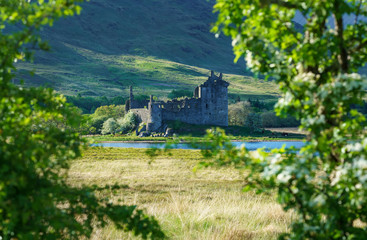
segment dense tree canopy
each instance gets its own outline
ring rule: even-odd
[[[248,67],[257,73],[270,76],[278,82],[283,95],[277,104],[276,113],[285,116],[289,114],[300,119],[302,128],[309,132],[309,139],[303,149],[281,149],[268,153],[259,150],[256,154],[249,154],[245,148],[239,150],[224,142],[226,138],[222,131],[214,131],[209,134],[211,150],[204,150],[206,156],[214,158],[217,164],[233,164],[250,170],[247,189],[254,188],[261,192],[276,188],[279,202],[287,210],[292,209],[296,211],[298,217],[293,221],[291,233],[282,236],[291,239],[367,239],[367,154],[366,117],[351,106],[362,103],[367,85],[366,77],[358,75],[357,70],[365,65],[367,58],[367,2],[361,0],[218,0],[214,8],[218,13],[218,21],[212,30],[218,34],[223,33],[233,38],[233,48],[237,58],[245,57]],[[302,15],[306,22],[302,27],[296,26],[293,20],[296,14]],[[353,22],[345,23],[345,17],[352,18]]]
[[[79,127],[80,121],[80,115],[72,108],[67,105],[64,97],[56,94],[52,89],[32,88],[12,85],[15,69],[14,63],[21,60],[32,60],[32,50],[37,49],[46,50],[50,47],[37,36],[37,32],[43,25],[52,25],[53,21],[59,17],[72,15],[80,12],[80,7],[76,4],[79,0],[0,0],[0,239],[77,239],[90,236],[94,227],[103,227],[108,221],[112,221],[117,228],[131,231],[145,238],[160,238],[164,236],[154,218],[147,216],[135,206],[123,206],[110,203],[108,199],[99,199],[93,193],[94,187],[83,187],[79,188],[71,187],[65,182],[70,159],[75,159],[81,155],[81,148],[84,142],[72,129]]]

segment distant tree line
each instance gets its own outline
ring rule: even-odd
[[[293,117],[281,118],[277,116],[274,111],[274,103],[261,101],[257,99],[253,100],[249,98],[247,101],[238,101],[235,103],[229,105],[228,110],[229,125],[246,126],[255,129],[263,128],[280,127],[295,127],[299,126],[299,122]]]
[[[258,99],[253,99],[249,98],[245,101],[241,101],[240,97],[236,97],[235,103],[229,104],[228,111],[229,125],[246,126],[254,129],[265,128],[288,127],[295,127],[299,126],[299,122],[293,117],[279,118],[274,111],[274,101],[262,101]],[[85,114],[90,114],[87,124],[83,126],[83,132],[91,134],[101,134],[102,132],[104,122],[111,118],[113,118],[115,122],[126,114],[124,104],[128,98],[124,97],[116,97],[112,98],[102,97],[83,97],[79,96],[67,96],[67,101],[80,109]],[[192,93],[187,90],[172,90],[168,96],[169,98],[192,97]],[[357,105],[353,105],[353,108],[366,115],[367,115],[367,103],[363,101],[363,104]],[[149,99],[149,96],[145,95],[136,95],[133,99],[140,100]],[[113,133],[114,131],[109,132]]]
[[[124,105],[128,99],[128,97],[119,96],[111,98],[107,98],[106,96],[96,97],[84,97],[79,94],[76,96],[66,96],[67,102],[71,103],[75,106],[82,110],[83,114],[93,114],[96,110],[98,108],[102,106],[117,105]],[[193,92],[188,90],[173,90],[166,96],[170,99],[186,97],[193,97]],[[145,100],[149,99],[149,96],[144,94],[140,94],[138,95],[134,95],[134,99],[138,101]]]
[[[241,101],[238,96],[235,103],[229,104],[228,113],[229,121],[229,125],[246,126],[254,129],[263,128],[291,127],[298,127],[301,123],[293,117],[289,116],[285,118],[278,117],[274,111],[274,102],[267,102],[249,98],[247,101]],[[352,108],[357,110],[367,116],[367,102],[364,101],[363,103],[358,105],[356,104],[352,105]]]
[[[186,97],[190,98],[193,97],[193,92],[188,90],[172,90],[168,95],[167,97],[170,99],[172,99]]]
[[[79,94],[76,96],[66,96],[67,102],[71,103],[75,106],[82,110],[83,114],[93,114],[96,110],[98,108],[102,106],[117,105],[124,105],[128,97],[116,96],[118,97],[110,98],[105,97],[107,96],[97,97],[83,97]],[[140,100],[149,99],[149,95],[136,95],[133,99]]]
[[[94,113],[96,109],[102,106],[113,105],[121,105],[125,103],[126,98],[122,97],[120,97],[108,98],[104,96],[102,97],[82,97],[80,94],[76,96],[67,96],[67,102],[71,103],[75,106],[81,109],[84,114],[90,114]]]

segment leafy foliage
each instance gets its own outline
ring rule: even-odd
[[[172,99],[184,97],[189,97],[187,98],[193,97],[193,92],[188,90],[173,90],[168,94],[168,98]]]
[[[259,114],[255,113],[249,113],[245,121],[245,126],[249,127],[256,130],[260,129],[262,125],[261,124],[261,118]]]
[[[268,111],[261,114],[261,121],[262,127],[267,128],[287,127],[297,127],[301,124],[293,117],[289,116],[285,118],[281,118],[277,116],[276,115],[274,111]]]
[[[267,1],[253,0],[217,0],[218,21],[212,31],[218,33],[222,32],[232,37],[234,49],[237,59],[244,56],[248,65],[254,72],[271,77],[277,81],[283,94],[276,107],[277,114],[284,116],[292,115],[301,121],[301,127],[309,132],[309,140],[302,149],[279,149],[269,153],[261,151],[251,155],[245,148],[237,149],[232,146],[222,131],[212,131],[208,137],[210,150],[205,150],[203,154],[215,160],[207,164],[233,165],[250,169],[247,189],[255,188],[259,192],[277,190],[279,203],[287,210],[292,209],[298,213],[298,218],[293,221],[291,233],[282,235],[287,239],[367,239],[367,192],[367,157],[366,118],[353,105],[362,103],[367,85],[366,79],[355,72],[367,62],[367,24],[365,20],[367,16],[367,5],[366,1],[338,0],[329,1],[317,0],[271,0]],[[303,28],[296,27],[292,20],[297,12],[307,20]],[[355,18],[354,24],[345,24],[344,16],[354,14]]]
[[[246,126],[254,130],[261,128],[280,127],[297,127],[301,124],[294,117],[288,116],[285,118],[281,118],[277,116],[271,106],[269,108],[272,109],[271,111],[267,110],[268,108],[265,104],[259,101],[252,101],[251,100],[244,102],[240,101],[233,104],[229,104],[228,109],[228,115],[229,125],[236,126]]]
[[[98,107],[109,105],[120,105],[125,103],[126,99],[122,97],[116,97],[109,99],[106,97],[81,97],[78,93],[78,96],[67,96],[67,101],[77,107],[83,110],[83,113],[88,114],[93,114]]]
[[[117,120],[119,127],[117,131],[120,133],[126,133],[136,128],[138,123],[138,120],[137,115],[132,112],[128,112],[124,117]]]
[[[118,127],[118,125],[115,119],[111,118],[107,119],[103,124],[103,126],[101,132],[101,133],[105,135],[106,134],[115,134]]]
[[[58,95],[51,89],[33,88],[26,89],[12,84],[13,74],[15,70],[14,62],[18,60],[32,60],[32,49],[37,48],[46,50],[50,47],[40,39],[36,32],[44,25],[52,25],[54,20],[63,16],[69,16],[80,12],[80,7],[72,0],[43,1],[13,0],[0,0],[0,40],[1,44],[0,53],[0,207],[0,238],[6,239],[78,239],[90,236],[94,227],[104,227],[108,221],[112,221],[117,227],[144,237],[159,238],[165,237],[155,219],[146,215],[134,206],[126,206],[111,204],[108,199],[99,199],[93,193],[96,187],[71,187],[65,181],[70,160],[80,156],[84,140],[73,130],[79,126],[81,118],[80,113],[66,103],[66,99],[62,96]],[[17,30],[11,31],[7,30],[12,24]]]
[[[137,117],[133,112],[129,112],[122,118],[120,118],[116,120],[113,118],[108,118],[103,124],[103,126],[101,132],[103,134],[111,134],[122,133],[120,134],[126,133],[136,128],[138,123],[138,121]]]
[[[249,103],[247,102],[238,102],[234,104],[230,104],[228,107],[228,117],[229,125],[234,125],[243,126],[245,123],[246,119],[250,113],[251,109],[250,110],[251,107]]]
[[[116,105],[118,106],[112,105],[108,105],[110,106],[102,106],[96,109],[94,113],[90,115],[87,123],[87,127],[89,131],[89,133],[93,134],[96,133],[101,133],[102,131],[103,126],[104,122],[110,118],[116,119],[121,118],[124,116],[125,112],[125,106],[123,105]],[[108,131],[104,134],[110,133],[110,131]]]
[[[120,118],[124,116],[125,112],[125,106],[123,105],[116,105],[118,106],[112,105],[108,105],[110,106],[102,106],[96,109],[95,113],[94,111],[94,116],[97,117],[107,116],[111,118]]]

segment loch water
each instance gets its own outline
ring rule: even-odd
[[[248,150],[253,151],[259,148],[264,148],[267,150],[275,149],[276,148],[281,148],[284,144],[286,148],[292,147],[299,148],[303,147],[305,143],[302,141],[275,141],[253,142],[235,141],[231,143],[235,146],[239,147],[244,144]],[[108,147],[123,148],[158,148],[162,149],[162,148],[166,147],[166,143],[158,143],[136,142],[107,142],[103,143],[93,144],[92,146]],[[171,145],[170,146],[171,149],[196,149],[191,144],[185,143],[180,143]]]

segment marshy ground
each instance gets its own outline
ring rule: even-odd
[[[100,148],[94,147],[87,150],[82,158],[73,162],[69,174],[68,182],[75,186],[84,184],[103,186],[107,184],[116,184],[121,187],[117,190],[105,190],[96,194],[101,197],[108,197],[115,202],[131,205],[138,205],[140,209],[144,209],[147,213],[156,217],[169,239],[275,239],[281,233],[287,231],[292,219],[292,213],[285,213],[275,201],[275,196],[257,195],[252,192],[242,192],[241,190],[244,185],[243,176],[238,170],[230,168],[214,168],[200,169],[194,172],[194,167],[203,160],[199,150],[172,150],[170,155],[166,153],[159,156],[152,162],[149,156],[145,154],[145,149]],[[131,234],[116,230],[112,224],[102,229],[98,229],[91,239],[138,239]]]

